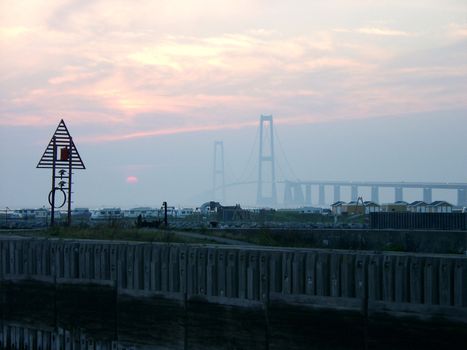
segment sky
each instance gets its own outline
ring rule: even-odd
[[[0,207],[46,206],[50,183],[50,171],[34,169],[60,120],[64,119],[87,168],[74,174],[74,206],[158,206],[165,200],[174,205],[198,206],[211,198],[214,141],[224,141],[226,182],[255,180],[257,171],[259,116],[263,114],[273,115],[276,134],[277,173],[279,179],[310,179],[467,182],[467,4],[465,0],[424,1],[316,0],[156,1],[80,0],[42,1],[0,0]],[[228,190],[226,203],[254,204],[255,187],[250,185]],[[452,200],[453,194],[440,193],[438,197]]]

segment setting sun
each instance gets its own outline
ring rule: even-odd
[[[138,178],[135,176],[129,176],[126,178],[126,182],[130,184],[134,184],[138,183]]]

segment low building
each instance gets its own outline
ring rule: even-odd
[[[322,214],[324,208],[318,207],[304,206],[306,207],[290,208],[285,208],[279,209],[276,211],[281,212],[290,212],[304,214]]]
[[[381,212],[407,212],[408,204],[407,202],[403,201],[396,201],[398,202],[390,203],[386,203],[381,205]]]
[[[453,205],[445,201],[435,201],[433,202],[427,206],[428,212],[433,213],[451,213],[453,208]]]
[[[133,208],[126,210],[123,211],[123,217],[129,219],[135,219],[141,216],[141,218],[146,219],[151,219],[158,218],[159,216],[159,210],[155,209],[156,208],[144,207],[136,207],[138,208]]]
[[[407,210],[408,212],[419,213],[424,213],[428,212],[428,205],[426,202],[422,201],[414,201],[407,206]]]
[[[370,201],[361,202],[353,201],[346,203],[342,201],[338,201],[331,205],[331,211],[333,215],[359,215],[368,214],[374,212],[379,212],[381,207],[377,203]]]
[[[299,212],[305,214],[322,214],[323,212],[323,208],[319,207],[313,207],[309,206],[311,207],[305,207],[299,208]]]
[[[86,224],[90,219],[91,215],[91,211],[87,208],[74,208],[71,212],[71,222],[74,224]]]
[[[216,213],[221,206],[220,202],[210,201],[201,205],[199,208],[200,213],[204,215],[212,213]]]
[[[356,201],[351,201],[351,202],[344,204],[342,208],[342,212],[343,214],[352,215],[361,215],[365,214],[365,207],[363,203]]]
[[[184,218],[188,216],[193,215],[194,211],[194,209],[192,208],[177,208],[175,212],[175,216],[179,218]]]
[[[23,209],[15,210],[15,214],[16,213],[20,215],[22,219],[27,220],[47,220],[50,216],[50,210],[46,208],[37,208],[33,209]],[[56,210],[54,212],[55,218],[60,218],[60,211]]]
[[[372,201],[366,201],[362,204],[364,204],[365,212],[367,215],[371,213],[378,212],[381,210],[380,205]]]
[[[338,201],[332,204],[331,205],[331,211],[333,215],[342,215],[343,205],[346,203],[342,201]]]
[[[218,217],[219,220],[224,222],[229,221],[238,221],[249,220],[250,218],[250,212],[247,210],[242,209],[240,205],[238,204],[234,206],[221,206],[217,209]]]
[[[118,220],[123,218],[123,212],[121,208],[115,207],[113,208],[103,208],[91,211],[91,215],[90,220],[93,221],[109,221]]]

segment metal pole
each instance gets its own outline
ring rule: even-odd
[[[69,159],[68,170],[68,199],[67,197],[68,202],[67,223],[69,227],[71,224],[71,208],[72,180],[72,146],[73,142],[72,141],[72,137],[70,136],[69,142],[68,161]]]
[[[163,202],[164,212],[164,224],[166,228],[168,227],[168,223],[167,210],[167,202],[165,201]]]
[[[56,161],[57,155],[56,142],[56,138],[57,137],[53,136],[53,150],[52,171],[52,199],[50,205],[51,203],[51,221],[50,225],[54,227],[54,221],[55,217],[54,213],[55,203],[55,183],[56,177],[55,173],[56,169]]]

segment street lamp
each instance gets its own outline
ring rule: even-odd
[[[45,218],[44,221],[45,227],[49,226],[48,225],[48,212],[44,204],[42,207],[42,208],[45,214],[44,217]]]
[[[12,210],[10,208],[6,206],[5,209],[5,226],[8,227],[8,210]]]

